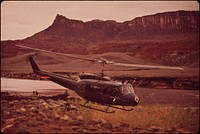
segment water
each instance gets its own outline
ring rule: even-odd
[[[54,93],[56,92],[63,93],[67,90],[68,94],[69,92],[69,97],[77,98],[81,98],[82,99],[81,97],[77,95],[74,91],[67,88],[61,86],[51,81],[47,81],[33,80],[15,79],[7,78],[1,78],[1,91],[16,92],[30,92],[37,91],[41,93],[41,92],[45,93],[46,92],[50,92]]]
[[[38,91],[47,90],[58,89],[65,90],[67,89],[57,84],[50,81],[31,80],[18,79],[2,78],[1,79],[1,91],[11,91],[28,92],[35,91],[39,90]]]

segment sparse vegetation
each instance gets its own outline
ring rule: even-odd
[[[8,100],[7,101],[4,97],[1,101],[1,128],[3,132],[10,133],[16,132],[25,133],[39,133],[43,132],[50,133],[61,133],[65,132],[72,133],[70,132],[81,133],[85,132],[89,133],[100,132],[98,133],[108,132],[145,133],[156,133],[154,132],[163,133],[195,133],[199,131],[199,107],[176,107],[164,105],[154,105],[138,106],[134,107],[133,106],[134,110],[129,112],[110,108],[110,110],[115,110],[115,113],[109,114],[98,111],[85,108],[79,105],[84,103],[84,100],[78,99],[57,100],[47,99],[35,99],[31,100],[30,97],[24,98],[23,99],[15,98]],[[100,109],[104,109],[107,107],[94,103],[89,103],[88,106],[95,107]]]
[[[84,115],[84,118],[90,120],[102,121],[103,120],[108,122],[114,125],[121,125],[123,124],[141,128],[148,128],[154,126],[169,129],[174,127],[175,128],[181,129],[198,131],[199,119],[199,108],[197,107],[192,107],[182,108],[178,107],[160,106],[153,105],[149,106],[140,106],[134,107],[134,110],[129,112],[120,110],[114,109],[116,112],[111,115],[112,114],[109,114],[97,111],[85,109],[86,108],[80,108],[81,114]],[[105,106],[102,106],[98,105],[98,108],[105,108]],[[90,105],[94,107],[95,107],[95,105],[91,103]]]

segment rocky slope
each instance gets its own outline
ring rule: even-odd
[[[18,44],[41,48],[59,52],[67,53],[80,54],[88,54],[112,52],[121,52],[126,53],[130,55],[149,59],[158,62],[175,65],[189,64],[198,62],[199,44],[198,42],[199,38],[199,11],[176,11],[174,12],[168,12],[145,16],[136,18],[132,20],[121,23],[111,20],[106,21],[98,20],[93,20],[88,22],[84,22],[79,20],[72,20],[65,17],[61,15],[57,15],[51,26],[40,32],[35,34],[32,36],[22,40],[10,41],[1,41],[1,57],[10,57],[14,56],[19,55],[26,52],[30,52],[29,50],[21,49],[14,46],[14,45]]]

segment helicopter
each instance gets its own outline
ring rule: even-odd
[[[29,60],[32,67],[33,72],[38,75],[45,77],[50,80],[62,86],[72,90],[74,91],[80,96],[86,100],[85,104],[81,104],[81,106],[92,109],[108,113],[112,113],[116,111],[109,111],[108,109],[111,107],[122,110],[127,111],[131,111],[134,109],[127,109],[123,106],[136,106],[139,104],[140,100],[139,98],[134,91],[133,87],[130,83],[124,82],[114,81],[109,77],[104,74],[104,65],[121,66],[137,67],[146,68],[151,68],[170,69],[174,69],[183,70],[183,68],[177,67],[162,66],[144,65],[131,64],[123,63],[118,63],[111,61],[109,61],[103,58],[97,59],[84,58],[77,56],[49,51],[41,49],[30,47],[20,45],[16,45],[16,46],[28,49],[45,52],[48,53],[52,53],[58,55],[63,55],[68,57],[73,58],[89,61],[95,63],[101,64],[102,65],[102,69],[100,74],[82,73],[79,76],[79,80],[76,80],[63,75],[58,74],[41,70],[37,63],[33,57],[33,55],[29,55]],[[90,107],[86,105],[89,101],[98,103],[102,105],[107,106],[106,110],[103,110],[95,108]],[[122,108],[121,108],[117,106],[122,106]]]

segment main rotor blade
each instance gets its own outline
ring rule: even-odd
[[[63,56],[67,56],[67,57],[79,59],[88,61],[97,62],[96,60],[87,58],[77,57],[79,56],[74,56],[67,54],[66,54],[55,52],[50,51],[37,48],[30,47],[19,45],[15,45],[22,48],[26,48],[29,49],[43,52],[50,53]]]
[[[175,67],[165,66],[161,66],[147,65],[133,64],[119,63],[113,63],[109,65],[117,66],[121,66],[132,67],[143,68],[147,68],[162,69],[168,69],[181,70],[185,70],[183,68],[179,67]]]
[[[52,53],[58,55],[67,56],[67,57],[79,59],[93,62],[98,63],[103,65],[105,64],[115,66],[124,66],[129,67],[144,68],[160,69],[169,69],[180,70],[184,70],[183,68],[179,67],[162,66],[146,65],[135,64],[119,63],[111,61],[109,61],[103,58],[100,58],[100,60],[87,58],[83,58],[78,56],[74,56],[67,54],[66,54],[55,52],[50,51],[36,48],[19,45],[15,45],[19,47],[35,50],[38,51],[40,51],[48,53]]]

